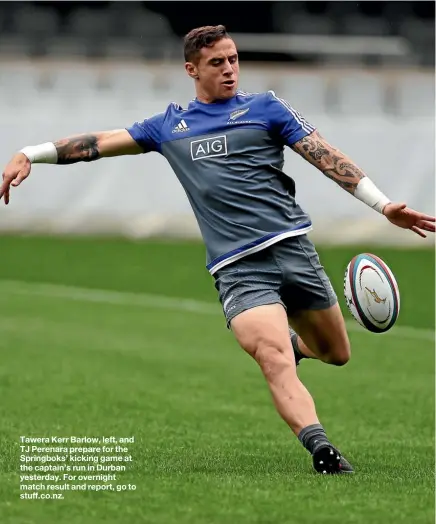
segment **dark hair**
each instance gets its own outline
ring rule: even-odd
[[[215,42],[219,41],[225,38],[230,38],[224,25],[219,25],[217,26],[204,26],[191,30],[184,38],[184,55],[185,61],[190,62],[194,61],[197,59],[201,49],[205,47],[209,47],[213,46]]]

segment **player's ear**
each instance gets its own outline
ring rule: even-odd
[[[192,62],[188,62],[186,63],[185,64],[185,69],[189,76],[194,79],[198,79],[198,70],[196,66]]]

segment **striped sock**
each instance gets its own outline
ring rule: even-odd
[[[323,426],[320,424],[314,424],[306,427],[302,429],[298,436],[298,438],[304,447],[312,454],[315,446],[320,442],[324,442],[329,443],[329,441],[324,430]]]

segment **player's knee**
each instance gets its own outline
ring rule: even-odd
[[[326,355],[326,362],[332,365],[339,366],[343,366],[348,363],[351,357],[351,350],[349,341],[348,339],[344,340],[335,342]]]
[[[276,342],[269,340],[263,340],[258,343],[252,356],[256,361],[260,367],[264,375],[268,381],[272,381],[276,377],[292,366],[292,361],[286,358],[283,348]]]

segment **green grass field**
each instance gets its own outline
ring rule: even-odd
[[[1,407],[0,420],[0,524],[179,524],[434,523],[434,253],[429,250],[391,250],[367,246],[320,249],[321,259],[341,296],[343,272],[350,258],[359,251],[372,251],[386,260],[398,278],[402,301],[399,322],[389,334],[378,336],[363,331],[348,317],[354,358],[343,368],[333,368],[315,361],[301,363],[300,376],[315,397],[319,414],[329,436],[357,468],[353,477],[324,477],[313,474],[310,458],[274,411],[267,389],[256,365],[239,348],[225,325],[212,280],[204,268],[204,248],[198,243],[134,242],[112,239],[67,239],[0,236],[1,267],[0,288]],[[136,491],[114,492],[65,492],[65,500],[19,500],[19,436],[134,436],[132,466],[118,476],[117,484],[136,484]]]

